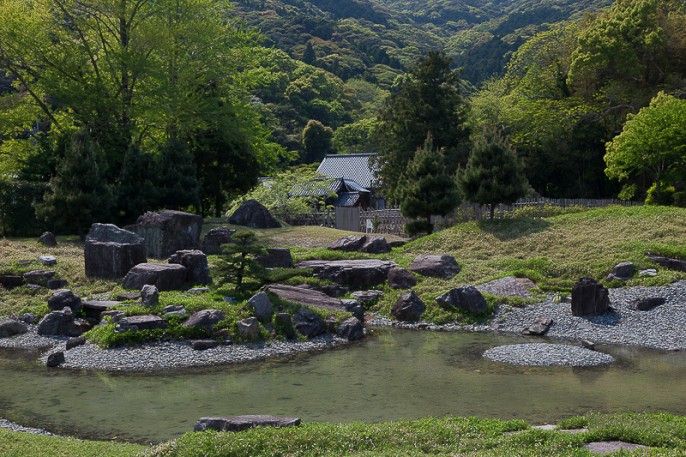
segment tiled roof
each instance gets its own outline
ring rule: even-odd
[[[361,197],[360,193],[356,192],[343,192],[332,202],[333,206],[340,207],[351,207],[357,204]]]
[[[372,166],[370,160],[376,154],[335,154],[331,155],[326,155],[316,171],[331,178],[342,178],[353,181],[365,188],[370,189],[375,178]]]

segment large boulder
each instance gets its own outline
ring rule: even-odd
[[[445,279],[449,279],[455,276],[461,269],[454,257],[445,254],[441,255],[420,255],[416,257],[408,269],[424,276],[441,278]]]
[[[143,237],[148,256],[159,259],[166,258],[179,250],[194,249],[198,248],[202,226],[202,216],[179,211],[169,210],[164,210],[159,212],[147,212],[138,218],[135,225],[127,226],[127,228]]]
[[[215,255],[222,254],[221,246],[232,242],[232,235],[237,231],[226,227],[217,227],[208,231],[202,241],[201,250],[208,255]]]
[[[387,253],[391,251],[391,247],[388,243],[385,238],[381,237],[372,237],[367,239],[363,245],[359,249],[359,251],[368,253],[373,254],[378,254]]]
[[[260,229],[280,228],[281,224],[272,216],[268,209],[258,202],[254,200],[247,200],[236,210],[228,220],[230,224],[243,226]]]
[[[575,283],[572,289],[571,310],[573,316],[589,316],[600,315],[608,311],[609,303],[609,293],[607,289],[596,281],[591,278],[584,277]]]
[[[0,284],[4,289],[9,290],[22,286],[24,282],[22,276],[14,275],[0,275]]]
[[[38,324],[37,331],[38,335],[55,336],[63,336],[68,334],[70,329],[70,325],[74,320],[73,313],[70,307],[65,307],[63,310],[53,311],[45,315]]]
[[[153,307],[159,305],[159,291],[157,287],[153,285],[146,284],[142,287],[141,292],[141,301],[143,305],[147,307]]]
[[[280,248],[266,248],[267,254],[265,255],[257,256],[255,259],[263,268],[293,268],[293,261],[290,249]]]
[[[56,247],[57,245],[56,237],[55,236],[52,232],[47,231],[40,235],[38,242],[44,246],[49,247]]]
[[[302,307],[293,315],[294,325],[299,333],[309,338],[325,333],[326,329],[326,325],[323,319],[317,314],[307,308]]]
[[[274,323],[275,329],[277,333],[282,335],[289,339],[294,339],[296,336],[295,328],[293,324],[293,320],[291,315],[287,313],[277,313],[274,318]]]
[[[417,284],[417,279],[412,273],[405,269],[401,268],[391,268],[388,273],[387,278],[389,286],[393,289],[409,289],[413,287]]]
[[[350,341],[358,340],[364,338],[364,327],[362,321],[355,317],[351,317],[346,319],[337,326],[336,332],[337,336],[348,339]]]
[[[5,338],[10,337],[21,334],[27,333],[29,329],[28,325],[24,322],[16,320],[11,320],[0,320],[0,338]]]
[[[205,309],[197,312],[191,315],[183,324],[183,326],[200,328],[210,332],[217,323],[224,319],[224,314],[221,310],[209,309]]]
[[[199,432],[209,430],[213,430],[223,432],[236,432],[258,427],[277,427],[298,426],[302,421],[298,418],[282,418],[265,415],[247,415],[243,416],[217,417],[204,417],[199,419],[194,426],[194,431]]]
[[[156,286],[159,291],[180,290],[186,290],[186,284],[187,270],[184,266],[176,264],[164,264],[142,263],[133,267],[126,275],[122,286],[127,289],[141,290],[143,286],[147,284]]]
[[[479,290],[472,286],[462,286],[464,287],[455,288],[447,292],[436,298],[436,302],[443,308],[449,308],[454,307],[473,314],[481,314],[488,310],[488,303]]]
[[[251,317],[240,320],[236,323],[237,329],[240,336],[245,340],[251,341],[257,339],[259,336],[259,320],[255,317]]]
[[[425,304],[423,302],[416,294],[413,290],[409,290],[401,294],[401,295],[396,302],[391,311],[392,315],[399,321],[418,321],[426,308]]]
[[[628,280],[632,278],[636,272],[636,268],[633,262],[622,262],[614,266],[612,270],[608,276],[607,275],[606,281],[617,280]]]
[[[130,231],[122,229],[112,224],[96,224],[92,225],[86,238],[84,249],[85,271],[87,276],[111,279],[118,279],[124,277],[129,270],[137,264],[146,262],[146,248],[142,237]]]
[[[203,285],[210,283],[210,276],[208,263],[206,254],[199,250],[179,250],[168,259],[168,264],[180,264],[187,268],[187,272],[186,281],[191,284],[198,285],[198,284]]]
[[[75,315],[79,311],[82,305],[81,298],[68,289],[60,289],[54,291],[48,299],[48,307],[52,310],[62,310],[65,306],[70,308]]]
[[[39,285],[43,287],[47,287],[50,280],[55,276],[56,272],[51,270],[33,270],[28,272],[27,272],[22,275],[25,282],[29,284],[34,284]]]
[[[259,321],[264,322],[270,322],[272,318],[273,312],[273,307],[268,295],[264,292],[260,292],[248,300],[248,305],[251,309],[254,315]]]
[[[354,251],[358,251],[366,243],[367,239],[367,235],[348,235],[350,236],[343,237],[331,243],[328,247],[329,250]]]
[[[314,260],[301,262],[296,265],[299,268],[312,268],[315,275],[321,279],[330,280],[339,284],[345,286],[355,289],[366,289],[384,283],[388,275],[389,270],[398,265],[394,262],[375,259],[362,259],[360,260],[342,260],[336,261]]]

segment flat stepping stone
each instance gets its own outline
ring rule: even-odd
[[[628,450],[630,451],[640,449],[648,449],[648,447],[643,445],[638,444],[619,441],[604,441],[600,442],[593,442],[589,443],[584,446],[589,451],[602,455],[619,451],[620,450]]]
[[[534,344],[524,344],[500,346],[485,351],[483,357],[493,361],[525,366],[594,366],[611,364],[616,360],[610,355],[575,346],[556,344],[536,343]]]
[[[102,312],[110,310],[113,307],[121,304],[121,302],[117,301],[85,300],[87,301],[82,301],[82,307],[87,317],[99,320]]]
[[[297,418],[282,418],[266,415],[245,415],[243,416],[213,417],[202,417],[195,423],[194,431],[198,431],[213,430],[225,432],[236,432],[258,427],[280,427],[297,426],[301,424],[301,419]]]
[[[532,298],[530,290],[537,287],[534,282],[527,278],[516,278],[509,276],[503,278],[497,279],[480,285],[476,287],[480,292],[498,296],[513,297]]]
[[[120,320],[120,324],[125,324],[121,327],[130,327],[135,326],[139,330],[151,330],[160,328],[164,328],[167,326],[166,322],[161,317],[153,315],[140,315],[136,316],[128,316]]]
[[[345,306],[341,300],[329,296],[322,292],[315,290],[279,284],[276,284],[267,286],[266,291],[273,293],[283,300],[308,306],[318,308],[338,311],[345,310]]]

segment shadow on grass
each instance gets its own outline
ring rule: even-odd
[[[483,231],[491,234],[502,241],[512,240],[527,236],[531,234],[542,232],[548,229],[550,225],[548,221],[541,219],[536,219],[525,218],[521,219],[484,220],[478,222],[479,228]]]

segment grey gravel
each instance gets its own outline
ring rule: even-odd
[[[567,303],[557,303],[550,299],[545,302],[520,308],[500,306],[491,322],[490,329],[498,332],[515,333],[520,334],[523,328],[531,324],[536,317],[552,318],[554,322],[545,336],[553,338],[592,341],[596,343],[617,344],[647,347],[665,350],[686,350],[686,281],[680,281],[668,286],[654,287],[635,287],[609,289],[610,303],[615,311],[592,317],[576,317],[571,315],[571,306]],[[662,297],[666,300],[664,304],[649,311],[639,311],[632,307],[636,300],[648,297]]]
[[[501,346],[490,349],[484,352],[483,356],[491,361],[530,366],[592,366],[609,364],[614,362],[614,358],[609,355],[576,346],[557,344],[533,343],[531,344],[524,344]]]
[[[330,335],[324,335],[308,341],[274,341],[267,343],[224,345],[202,351],[193,350],[189,342],[177,341],[145,344],[141,346],[103,349],[91,343],[71,349],[65,353],[65,360],[59,368],[108,370],[109,371],[152,371],[168,369],[217,365],[239,363],[289,355],[299,352],[314,352],[346,344],[347,340]],[[62,350],[61,344],[41,356],[41,361],[45,363],[50,353]]]
[[[45,435],[49,435],[53,436],[54,434],[51,433],[42,429],[26,427],[17,424],[5,419],[0,419],[0,428],[8,429],[17,432],[24,432],[34,434]]]

